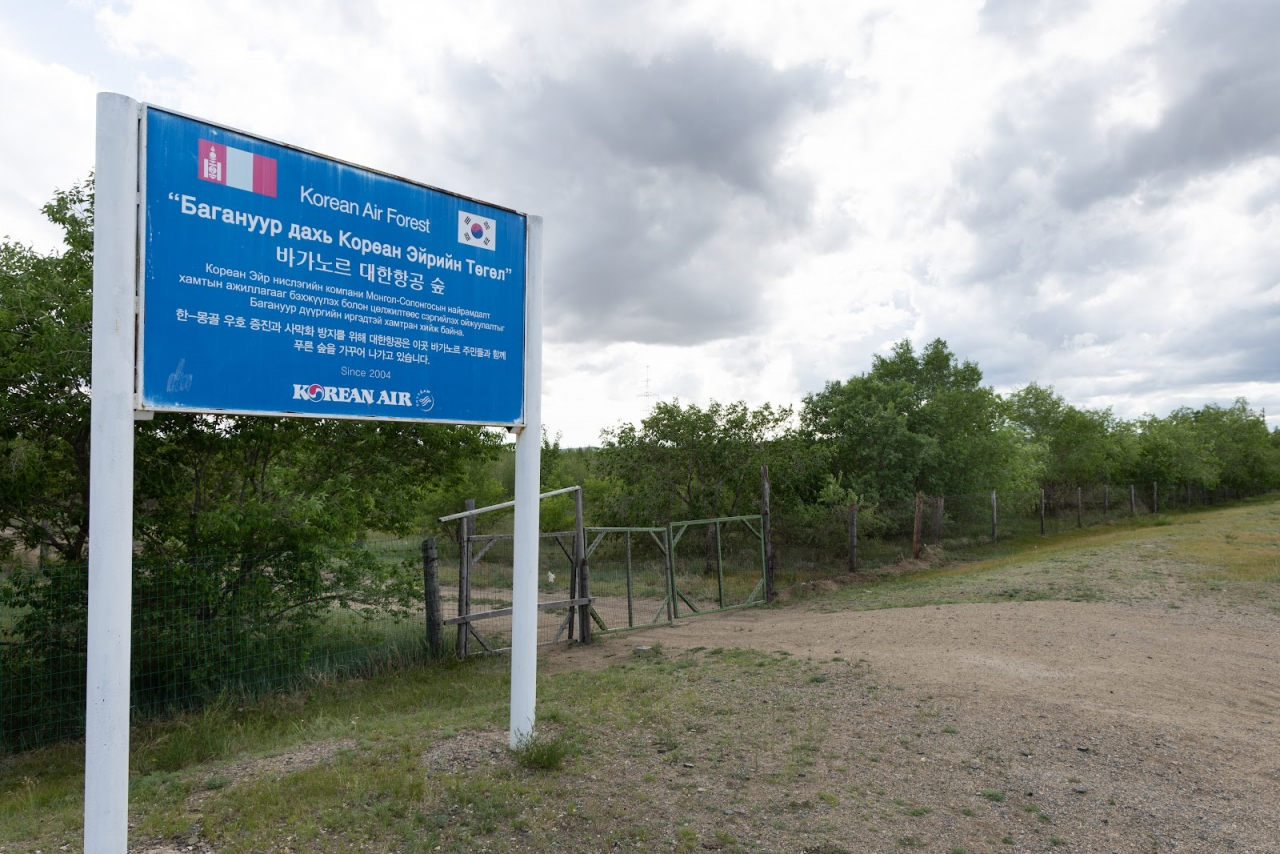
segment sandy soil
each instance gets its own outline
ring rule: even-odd
[[[1172,609],[1158,602],[1131,604],[1040,601],[831,613],[811,606],[732,612],[626,636],[626,644],[660,643],[664,655],[717,646],[786,651],[822,663],[834,678],[817,699],[759,697],[761,702],[790,702],[794,710],[841,721],[826,731],[814,769],[792,786],[791,803],[817,805],[806,828],[783,822],[710,822],[703,835],[725,831],[758,850],[861,851],[917,849],[941,851],[1280,851],[1280,640],[1274,615],[1226,612],[1207,603]],[[546,662],[552,669],[606,665],[618,650],[604,644],[560,651]],[[865,667],[879,690],[838,676],[844,668]],[[823,792],[838,791],[838,783],[855,796],[823,804]],[[856,765],[865,756],[876,756],[875,767]],[[815,844],[812,827],[827,828]]]

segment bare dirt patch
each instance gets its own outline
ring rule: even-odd
[[[1064,596],[1086,584],[1089,601],[1016,601],[854,611],[858,598],[815,597],[784,608],[748,610],[694,619],[585,647],[558,651],[546,662],[551,672],[616,663],[636,644],[656,644],[667,661],[707,660],[708,652],[741,647],[801,664],[801,673],[749,683],[705,680],[697,685],[703,709],[737,704],[727,726],[741,733],[729,743],[694,734],[686,745],[718,745],[720,760],[671,765],[656,752],[646,764],[654,783],[637,786],[638,766],[620,774],[629,789],[650,790],[671,833],[691,828],[700,846],[771,851],[1235,851],[1280,851],[1280,624],[1267,591],[1207,596],[1165,546],[1123,544],[1089,551],[1084,566],[1053,567]],[[1024,585],[1042,568],[1034,563],[1016,572],[972,581],[972,585]],[[610,786],[607,768],[594,787]],[[769,738],[753,738],[749,731],[763,727]]]

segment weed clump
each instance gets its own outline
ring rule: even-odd
[[[573,752],[573,745],[569,740],[561,736],[548,736],[535,733],[530,733],[521,739],[512,751],[518,764],[522,767],[530,770],[551,771],[559,770]]]

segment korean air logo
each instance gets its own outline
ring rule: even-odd
[[[349,403],[380,406],[411,407],[413,403],[411,394],[406,391],[328,386],[317,384],[292,384],[293,399],[314,402]]]

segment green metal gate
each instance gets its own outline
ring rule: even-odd
[[[613,632],[670,623],[673,617],[668,568],[668,530],[664,528],[624,527],[594,527],[585,529],[587,540],[586,554],[589,566],[590,614],[597,627],[604,632]]]
[[[757,605],[765,603],[765,541],[762,515],[751,515],[676,522],[669,524],[669,570],[673,617],[680,617],[681,608],[696,614],[715,612]],[[697,547],[687,547],[697,536],[687,536],[693,532],[701,533],[701,554]],[[682,542],[687,546],[683,551],[679,547]]]

